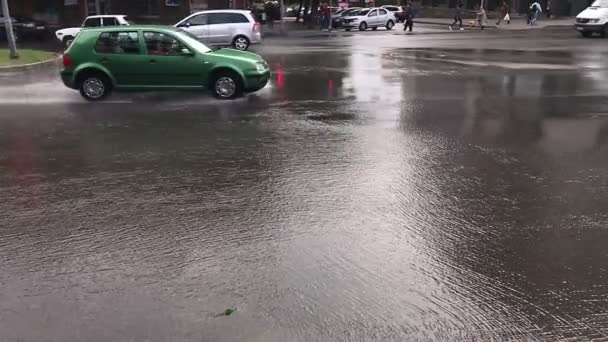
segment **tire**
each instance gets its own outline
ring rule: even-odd
[[[236,73],[232,71],[227,70],[223,70],[216,73],[212,79],[210,86],[212,92],[215,97],[219,99],[233,99],[242,94],[243,90],[242,81],[240,76]]]
[[[74,37],[70,36],[65,36],[62,41],[65,49],[69,48],[69,47],[72,43],[74,39]]]
[[[377,27],[372,27],[372,30],[375,31],[377,30]]]
[[[345,31],[350,32],[351,30],[351,28],[346,28]]]
[[[250,42],[248,38],[244,36],[241,35],[237,36],[233,39],[232,45],[235,49],[243,51],[247,50],[250,45]]]
[[[587,38],[591,37],[592,33],[593,32],[586,31],[582,31],[580,32],[582,36],[582,37]]]
[[[386,24],[386,29],[388,30],[392,30],[394,26],[394,22],[391,20],[389,20]]]
[[[359,26],[359,31],[365,31],[367,28],[367,24],[365,22],[361,22]]]
[[[82,97],[89,101],[98,101],[103,99],[108,96],[111,92],[112,88],[112,84],[107,76],[100,72],[87,72],[79,77],[78,88]]]

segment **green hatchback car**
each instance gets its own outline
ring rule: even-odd
[[[211,50],[190,34],[177,28],[158,26],[117,26],[82,30],[63,56],[62,82],[68,87],[79,90],[84,98],[91,101],[103,99],[112,91],[149,90],[209,89],[217,97],[223,99],[235,98],[244,92],[253,92],[265,87],[270,75],[268,64],[258,54],[230,49]]]

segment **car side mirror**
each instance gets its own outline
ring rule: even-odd
[[[182,48],[180,52],[181,52],[182,55],[187,56],[193,56],[194,54],[193,52],[186,48]]]

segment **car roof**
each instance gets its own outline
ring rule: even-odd
[[[121,31],[148,30],[154,30],[165,31],[176,32],[181,31],[173,26],[155,25],[130,25],[128,26],[115,26],[97,27],[85,28],[85,30],[90,32],[93,31],[99,31],[108,32]]]
[[[201,11],[193,13],[191,14],[196,14],[215,13],[234,13],[245,14],[249,14],[252,12],[248,10],[236,10],[228,9],[224,9],[222,10],[209,10]]]
[[[127,15],[119,14],[121,15],[95,15],[89,16],[85,19],[94,18],[104,18],[113,17],[111,18],[118,17],[127,17]]]

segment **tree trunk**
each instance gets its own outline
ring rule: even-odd
[[[301,17],[300,15],[301,13],[304,1],[305,0],[300,0],[299,5],[296,16],[296,20],[295,21],[296,23],[299,22],[299,21]]]
[[[318,9],[320,1],[321,0],[311,0],[311,12],[310,17],[308,23],[308,27],[311,28],[314,26],[314,22],[313,18],[316,18],[318,14]]]
[[[310,20],[309,15],[308,16],[308,11],[310,7],[310,1],[312,0],[305,0],[305,3],[303,15],[303,21],[306,25]]]

